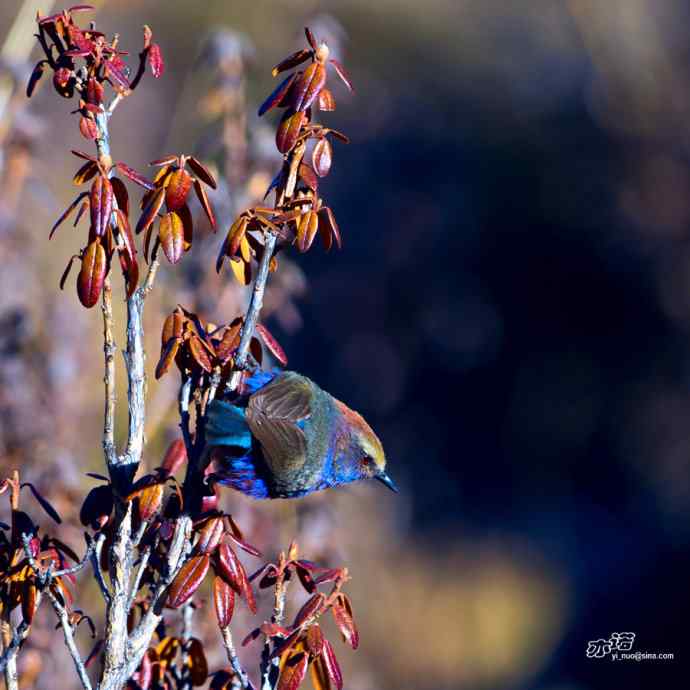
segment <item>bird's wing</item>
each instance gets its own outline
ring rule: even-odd
[[[299,375],[285,373],[252,395],[247,406],[246,419],[252,433],[261,444],[265,458],[275,476],[284,477],[300,470],[306,461],[306,437],[299,423],[308,419],[311,415],[312,390],[308,381]]]

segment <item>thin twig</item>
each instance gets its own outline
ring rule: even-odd
[[[281,625],[284,617],[288,583],[285,577],[285,563],[286,559],[285,554],[281,552],[278,565],[278,576],[274,588],[274,607],[271,622],[277,625]],[[261,660],[262,690],[274,690],[279,677],[279,668],[280,658],[272,656],[271,647],[271,639],[267,637],[264,644]]]
[[[147,567],[151,552],[151,548],[146,548],[141,556],[130,593],[128,610],[132,605],[140,588],[143,575]]]
[[[92,686],[74,638],[74,629],[70,622],[68,613],[66,609],[58,600],[50,588],[46,588],[46,592],[56,614],[63,630],[64,640],[72,658],[78,675],[82,685],[86,690],[92,690]]]

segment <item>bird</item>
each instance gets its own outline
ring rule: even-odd
[[[323,390],[307,377],[293,371],[257,370],[245,380],[242,394],[230,399],[214,399],[206,409],[204,460],[206,466],[213,462],[206,482],[229,486],[255,499],[298,498],[314,492],[363,479],[376,479],[397,494],[398,489],[385,471],[386,459],[382,444],[363,417]]]

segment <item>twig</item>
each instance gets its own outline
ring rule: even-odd
[[[284,617],[288,582],[285,578],[285,563],[286,559],[285,554],[281,552],[278,566],[278,576],[275,584],[274,607],[271,622],[277,625],[281,625]],[[279,670],[280,658],[272,656],[270,638],[267,637],[263,648],[261,660],[262,690],[274,690],[279,676]]]
[[[225,626],[227,627],[221,628],[221,632],[224,646],[226,650],[227,656],[233,670],[240,681],[241,687],[245,690],[253,690],[253,687],[246,673],[242,667],[236,652],[233,641],[230,626]]]
[[[103,327],[105,367],[104,383],[105,387],[105,397],[103,445],[107,466],[110,467],[116,464],[116,454],[114,432],[115,408],[116,404],[115,389],[115,367],[114,354],[116,350],[113,334],[112,292],[110,279],[108,276],[104,282],[102,297]]]
[[[74,630],[70,622],[68,613],[64,606],[60,603],[50,588],[45,590],[62,627],[65,643],[71,655],[82,685],[87,690],[92,690],[92,686],[74,638]]]
[[[264,248],[242,330],[242,334],[235,359],[235,369],[226,387],[231,391],[236,390],[243,371],[246,367],[250,344],[263,304],[263,298],[269,273],[270,263],[276,246],[277,236],[272,231],[266,231],[264,238]],[[286,182],[278,192],[276,202],[277,208],[293,196],[297,178],[297,172],[305,151],[305,142],[296,145],[289,155],[289,170]]]
[[[111,599],[111,593],[105,581],[101,567],[101,556],[103,547],[105,540],[105,533],[99,533],[94,541],[94,548],[91,554],[92,566],[96,578],[106,603],[109,603]]]
[[[151,552],[151,548],[147,548],[142,554],[130,593],[128,608],[129,611],[135,599],[141,585],[141,581],[149,560]]]

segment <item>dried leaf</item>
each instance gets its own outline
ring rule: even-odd
[[[150,162],[149,163],[150,166],[166,166],[178,161],[179,157],[175,154],[171,154]]]
[[[331,690],[330,677],[327,670],[326,665],[323,659],[321,657],[314,659],[310,665],[310,676],[314,690]]]
[[[79,298],[84,307],[90,308],[94,306],[98,301],[107,272],[107,260],[105,251],[98,238],[97,238],[89,244],[81,259],[82,263],[81,269],[77,281],[77,289]]]
[[[312,55],[312,51],[307,49],[302,49],[290,55],[275,66],[272,70],[272,76],[276,76],[281,72],[292,68],[308,60]]]
[[[231,258],[230,264],[233,274],[240,284],[245,286],[251,284],[251,265],[238,258]]]
[[[109,179],[103,175],[98,175],[92,184],[90,194],[90,202],[91,224],[94,232],[97,237],[103,236],[110,222],[113,196],[112,186]]]
[[[328,139],[324,137],[319,140],[315,146],[312,155],[312,163],[314,170],[319,177],[324,177],[329,174],[332,162],[332,147]]]
[[[295,144],[306,116],[303,111],[295,112],[291,110],[287,110],[283,116],[277,130],[276,137],[276,144],[280,153],[285,154],[289,152]]]
[[[194,173],[200,180],[213,189],[217,188],[216,182],[213,176],[210,172],[197,158],[191,156],[186,160]]]
[[[168,595],[168,605],[173,608],[178,608],[192,597],[202,583],[209,567],[210,559],[208,554],[197,556],[193,556],[184,564],[180,571],[171,584]]]
[[[278,361],[282,366],[286,366],[288,362],[287,357],[283,349],[271,333],[263,324],[257,323],[255,328],[256,332],[270,352]]]
[[[301,215],[298,226],[296,240],[298,250],[303,253],[309,250],[312,244],[318,228],[319,222],[319,215],[312,209]]]
[[[95,162],[96,164],[97,160],[95,157],[85,153],[78,150],[71,150],[71,153],[77,157],[87,161]]]
[[[162,350],[158,363],[155,370],[155,377],[157,381],[159,379],[168,371],[176,356],[180,345],[180,339],[176,338],[171,338]]]
[[[216,220],[205,189],[203,187],[198,180],[194,180],[194,189],[198,199],[205,213],[208,218],[212,228],[215,233],[216,225]]]
[[[309,658],[304,652],[298,652],[287,659],[282,669],[277,687],[277,690],[297,690],[304,679],[307,670]]]
[[[187,319],[178,306],[166,319],[163,326],[161,338],[161,347],[165,347],[169,340],[174,337],[178,338],[182,336],[184,329],[184,325]]]
[[[319,227],[321,230],[322,239],[327,250],[329,250],[334,239],[338,248],[341,249],[342,247],[340,232],[333,213],[329,207],[324,207],[319,210]]]
[[[154,190],[155,188],[154,184],[148,180],[142,175],[132,168],[122,162],[118,162],[116,165],[117,169],[124,175],[133,182],[148,190]]]
[[[335,99],[331,91],[327,87],[323,87],[319,93],[318,98],[318,106],[321,111],[328,112],[334,111],[336,108],[336,104]]]
[[[159,229],[159,239],[165,255],[171,264],[176,264],[181,258],[184,252],[184,230],[182,222],[177,213],[171,211],[163,216],[160,222]]]
[[[198,365],[208,373],[212,371],[213,367],[211,359],[201,339],[194,334],[189,340],[189,344],[191,355]]]
[[[167,207],[169,211],[174,211],[181,207],[186,201],[187,196],[192,186],[192,179],[188,172],[181,167],[174,171],[170,177],[167,185],[165,198]]]
[[[228,583],[220,576],[214,577],[213,592],[213,598],[215,610],[220,629],[227,627],[231,622],[234,610],[235,593]]]
[[[51,239],[57,229],[69,216],[79,204],[81,200],[88,196],[87,192],[83,192],[73,201],[55,222],[51,229],[49,236],[49,239]]]
[[[258,116],[260,117],[264,114],[280,104],[292,85],[299,73],[295,73],[285,78],[263,102],[258,111]]]
[[[25,623],[29,625],[32,623],[34,615],[37,609],[37,589],[34,583],[30,580],[26,580],[23,584],[23,591],[21,597],[21,603],[22,615]]]
[[[148,228],[155,219],[156,216],[161,208],[166,195],[166,189],[161,187],[153,195],[144,209],[136,227],[136,234],[140,234],[144,230]]]
[[[324,65],[317,62],[314,62],[307,68],[296,82],[293,88],[293,98],[292,107],[297,111],[303,111],[310,107],[324,85],[326,81],[326,69]]]
[[[239,345],[242,325],[242,321],[238,320],[236,324],[228,328],[224,333],[220,341],[216,346],[216,356],[221,364],[225,364]]]
[[[347,87],[349,91],[353,92],[354,90],[350,77],[346,70],[340,62],[335,59],[331,58],[329,61],[332,65],[340,78]]]

